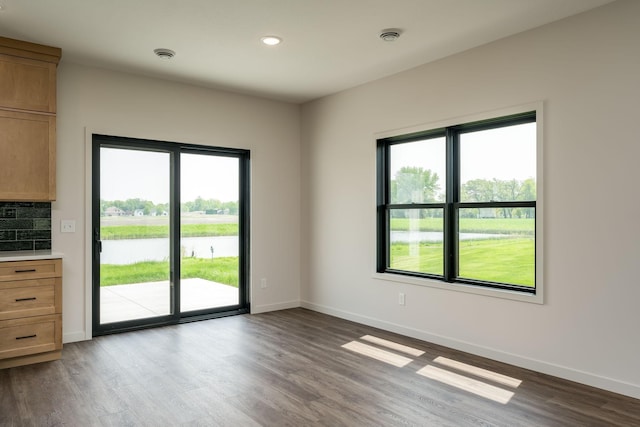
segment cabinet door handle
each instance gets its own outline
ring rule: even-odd
[[[22,273],[35,272],[38,270],[34,269],[26,269],[24,270],[14,270],[15,273]]]
[[[16,337],[16,340],[26,339],[33,338],[34,338],[38,335],[34,334],[32,335],[24,336],[20,337]]]
[[[19,298],[14,300],[17,302],[28,301],[32,300],[36,300],[38,298],[34,297],[29,297],[27,298]]]

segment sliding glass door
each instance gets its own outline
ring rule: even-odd
[[[188,201],[182,203],[180,218],[181,238],[180,242],[181,258],[181,312],[189,312],[221,307],[237,305],[240,297],[238,289],[239,255],[238,201],[239,197],[239,158],[224,157],[195,153],[183,153],[181,157],[181,198]]]
[[[100,213],[94,232],[99,234],[100,247],[95,255],[99,257],[99,272],[100,324],[108,324],[125,321],[172,315],[171,299],[170,224],[170,168],[172,153],[118,148],[103,145],[100,149]]]
[[[95,135],[93,141],[93,245],[94,335],[248,311],[247,275],[248,267],[248,151]]]

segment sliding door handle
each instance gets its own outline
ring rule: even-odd
[[[94,239],[96,252],[95,254],[97,259],[98,255],[102,252],[102,242],[100,239],[100,229],[95,227],[94,232]]]

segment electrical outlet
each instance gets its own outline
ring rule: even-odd
[[[398,298],[398,304],[404,306],[405,304],[406,299],[405,297],[405,293],[399,293]]]
[[[262,289],[267,288],[267,280],[266,278],[262,278],[260,281],[260,286]]]
[[[75,220],[61,220],[61,233],[74,233],[76,230],[76,224]]]

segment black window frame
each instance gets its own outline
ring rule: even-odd
[[[377,209],[376,214],[377,220],[376,269],[378,273],[388,273],[436,280],[446,283],[451,283],[514,291],[535,296],[538,288],[537,265],[537,252],[534,248],[534,286],[526,286],[458,277],[459,253],[458,246],[459,210],[466,208],[533,208],[535,213],[534,218],[534,244],[537,248],[537,198],[533,201],[516,201],[460,202],[460,135],[464,133],[494,129],[528,123],[537,123],[537,111],[533,110],[521,113],[503,116],[401,135],[377,139],[377,180],[376,185]],[[431,202],[404,204],[392,204],[390,186],[392,178],[390,170],[390,148],[395,145],[441,137],[445,138],[446,154],[445,202]],[[435,209],[443,209],[443,275],[390,268],[390,212],[394,209]]]

